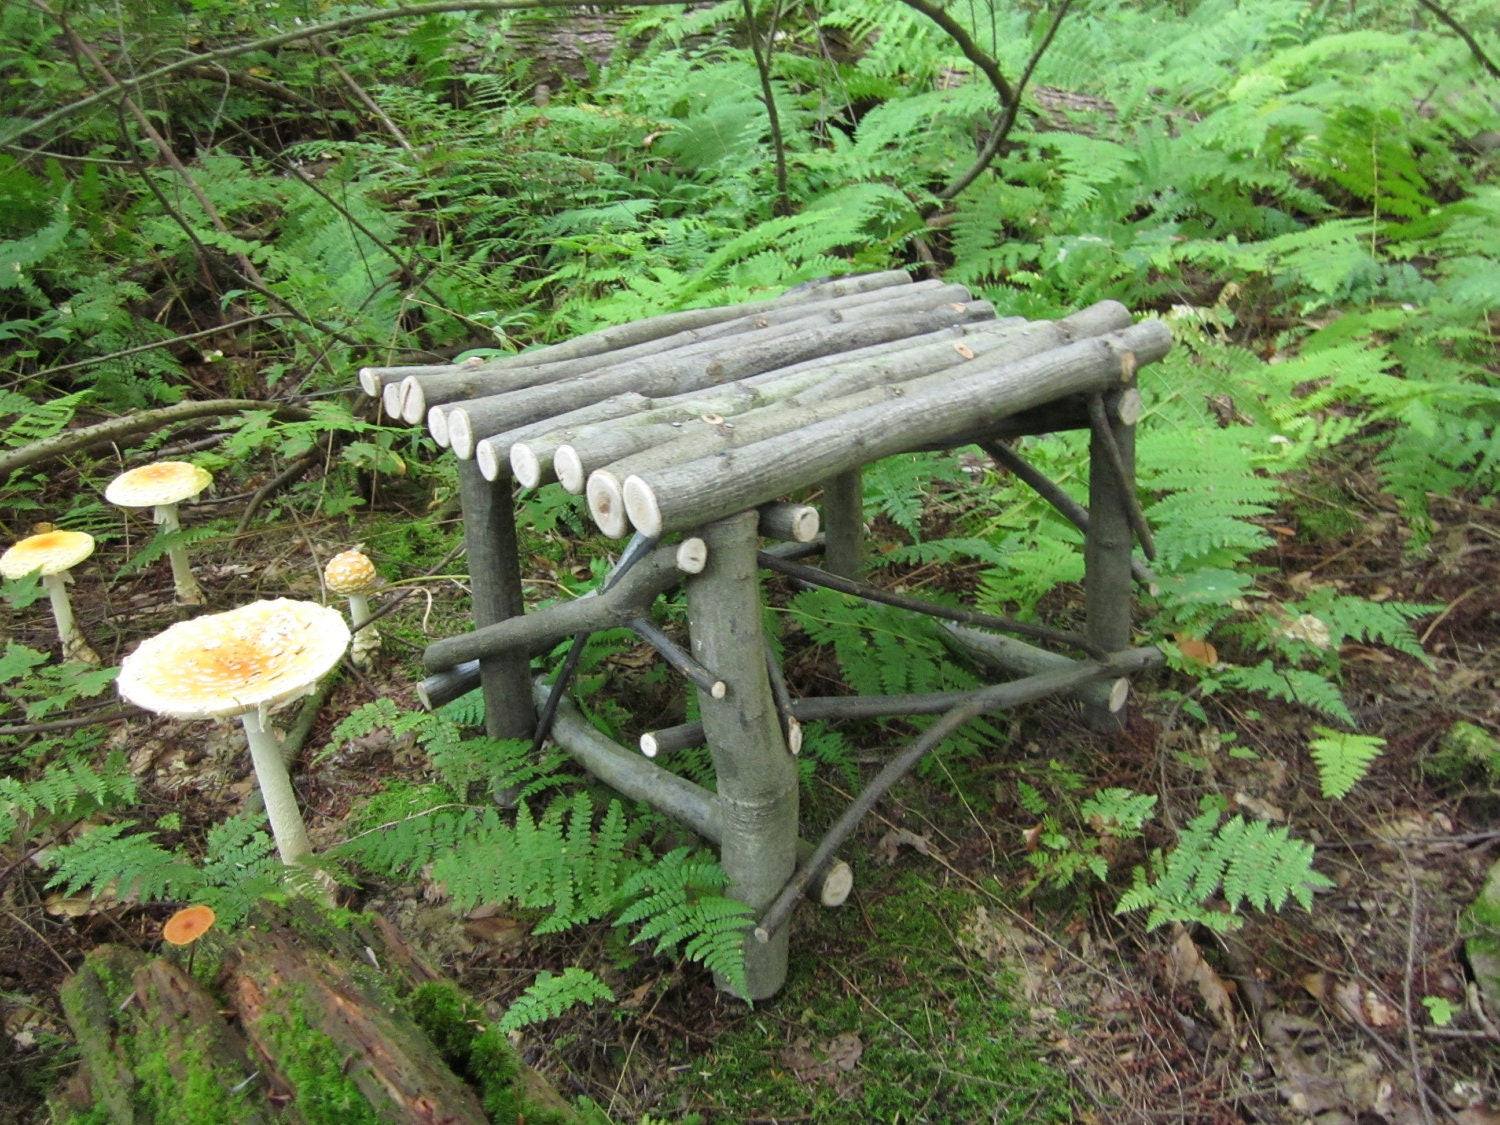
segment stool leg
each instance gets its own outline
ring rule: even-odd
[[[863,536],[863,489],[861,469],[857,467],[823,481],[824,532],[825,538],[824,569],[833,574],[852,579],[858,576],[862,566]]]
[[[715,768],[718,800],[722,810],[721,862],[731,881],[726,893],[758,912],[771,902],[794,872],[798,826],[798,785],[795,761],[786,748],[765,665],[757,560],[756,512],[748,512],[712,523],[702,533],[708,547],[708,564],[701,573],[686,579],[693,656],[715,673],[728,687],[722,700],[701,689],[698,694],[701,718]],[[788,927],[783,927],[767,945],[755,941],[747,931],[745,947],[748,1000],[765,999],[779,990],[785,981],[788,961]]]
[[[524,613],[514,511],[508,483],[486,481],[475,460],[458,460],[459,487],[475,623],[477,628]],[[496,738],[531,738],[537,722],[530,681],[529,658],[522,651],[480,660],[480,671],[486,718],[486,734]]]
[[[1085,538],[1085,597],[1086,631],[1089,639],[1110,653],[1130,646],[1133,591],[1131,565],[1133,537],[1129,513],[1123,497],[1134,491],[1134,426],[1121,421],[1119,407],[1121,391],[1104,396],[1104,414],[1126,474],[1122,479],[1109,452],[1097,430],[1091,435],[1088,516],[1088,527]],[[1091,702],[1084,711],[1090,727],[1104,732],[1123,729],[1126,711],[1110,712],[1107,705]]]

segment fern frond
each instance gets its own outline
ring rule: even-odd
[[[594,973],[570,965],[557,975],[544,971],[539,973],[531,985],[512,1002],[496,1025],[503,1035],[556,1017],[576,1006],[615,998],[613,993]]]
[[[1321,736],[1309,743],[1312,756],[1318,768],[1322,795],[1326,798],[1338,799],[1344,797],[1368,772],[1371,763],[1385,745],[1385,739],[1317,727],[1316,732]]]
[[[96,892],[112,886],[121,898],[129,897],[145,902],[166,898],[190,898],[204,883],[199,870],[176,854],[155,843],[150,832],[126,834],[136,824],[133,820],[98,827],[75,841],[58,847],[51,856],[55,872],[47,886],[61,887],[64,895],[74,895],[86,887]]]

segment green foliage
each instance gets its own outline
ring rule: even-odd
[[[7,776],[0,776],[0,837],[18,841],[36,835],[47,827],[59,826],[94,815],[126,807],[136,800],[137,784],[122,753],[114,752],[97,768],[85,761],[58,761],[48,764],[39,776],[28,782]]]
[[[1385,744],[1384,739],[1317,727],[1318,738],[1310,741],[1309,746],[1318,769],[1322,795],[1326,798],[1342,799],[1367,774],[1371,763]]]
[[[1331,880],[1312,869],[1313,846],[1291,837],[1287,829],[1236,816],[1221,824],[1222,814],[1218,808],[1211,808],[1189,822],[1171,853],[1155,852],[1148,867],[1135,869],[1133,885],[1120,899],[1115,913],[1147,909],[1147,930],[1175,921],[1200,923],[1222,933],[1242,924],[1235,911],[1247,904],[1258,910],[1279,909],[1291,898],[1310,910],[1315,889],[1332,886]],[[1208,905],[1215,898],[1221,899],[1228,912]]]
[[[653,858],[631,840],[636,833],[618,800],[601,807],[585,791],[559,792],[534,806],[532,802],[567,783],[558,757],[528,763],[529,742],[460,737],[456,724],[439,715],[403,715],[386,699],[361,707],[334,728],[335,744],[388,726],[394,735],[412,730],[432,755],[443,785],[397,785],[365,802],[354,814],[355,834],[332,851],[336,858],[394,877],[409,878],[426,871],[463,910],[480,903],[507,903],[543,914],[532,933],[556,933],[611,916],[618,927],[642,923],[634,942],[654,941],[657,954],[681,947],[685,955],[733,981],[743,980],[741,940],[748,916],[742,904],[716,894],[726,883],[718,863],[701,852],[681,849]],[[520,789],[513,815],[460,802],[456,796],[477,781],[487,789]],[[540,988],[536,1011],[579,994],[580,978],[568,977]]]
[[[505,1014],[496,1025],[498,1032],[505,1034],[557,1017],[575,1006],[615,998],[609,988],[592,973],[570,965],[559,974],[540,972],[531,985],[508,1006]]]

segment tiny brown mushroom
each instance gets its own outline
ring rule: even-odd
[[[52,530],[23,539],[0,555],[0,576],[13,580],[38,572],[49,595],[64,660],[96,664],[102,662],[77,629],[66,589],[67,571],[90,556],[94,550],[94,538],[83,532]]]
[[[177,514],[178,503],[196,496],[213,481],[207,470],[187,462],[162,461],[127,471],[111,481],[104,493],[107,502],[126,508],[153,508],[153,520],[168,535],[180,529]],[[168,551],[178,601],[183,605],[196,606],[204,604],[203,593],[190,569],[185,548],[175,543]]]

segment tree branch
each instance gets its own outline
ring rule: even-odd
[[[72,454],[101,443],[112,442],[124,437],[153,430],[180,421],[211,415],[226,415],[249,410],[273,409],[280,420],[305,420],[310,415],[299,407],[256,400],[222,399],[184,402],[152,410],[141,411],[82,428],[63,432],[0,455],[0,480],[23,467]]]
[[[1452,30],[1465,44],[1473,56],[1492,77],[1500,79],[1500,66],[1491,58],[1473,35],[1448,11],[1433,0],[1416,0],[1419,6],[1430,12],[1441,22]]]

